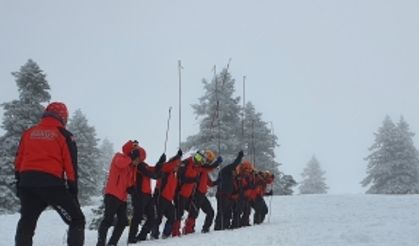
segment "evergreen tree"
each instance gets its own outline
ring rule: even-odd
[[[100,183],[105,183],[109,169],[110,164],[112,160],[114,153],[114,146],[106,137],[102,142],[99,148],[99,156],[98,160],[101,171],[102,176],[100,180]]]
[[[261,113],[256,112],[255,108],[251,102],[247,102],[245,109],[245,114],[244,123],[240,137],[244,151],[247,153],[247,157],[254,165],[257,170],[270,170],[275,176],[274,185],[273,189],[275,193],[281,191],[280,180],[279,163],[275,161],[275,149],[278,145],[276,135],[268,128],[268,123],[263,121]]]
[[[32,126],[38,122],[44,110],[44,106],[40,103],[45,103],[49,101],[51,97],[48,91],[50,88],[44,73],[34,61],[28,60],[20,69],[18,72],[13,72],[18,89],[20,99],[0,104],[4,110],[3,122],[1,127],[5,130],[5,134],[0,137],[0,213],[17,211],[19,209],[18,200],[15,194],[14,161],[21,135],[23,131]]]
[[[371,185],[366,193],[377,194],[410,194],[419,193],[419,161],[418,152],[413,143],[412,137],[415,135],[411,132],[407,123],[402,117],[396,126],[387,115],[382,125],[375,134],[375,142],[369,149],[372,153],[366,159],[368,162],[367,173],[367,177],[360,183],[364,186]]]
[[[85,204],[90,202],[91,197],[99,194],[101,190],[98,184],[102,184],[103,170],[102,163],[99,162],[100,153],[98,147],[97,148],[99,139],[96,138],[96,132],[95,128],[89,125],[87,119],[83,114],[79,108],[75,112],[68,125],[68,129],[72,132],[75,137],[78,149],[78,174],[79,196],[80,202]]]
[[[279,195],[291,195],[293,194],[293,190],[292,188],[297,185],[297,183],[292,176],[293,175],[286,175],[282,173],[279,174],[281,175],[277,178],[279,182],[279,192],[277,188],[277,190],[275,193]]]
[[[106,138],[105,138],[99,148],[100,154],[99,160],[102,167],[103,173],[104,174],[102,180],[102,188],[101,190],[103,191],[106,184],[107,178],[109,171],[109,167],[115,152],[114,151],[114,147],[112,143]],[[102,197],[100,204],[92,209],[92,213],[93,215],[88,227],[91,230],[97,230],[102,219],[104,214],[104,208],[105,210],[103,199]]]
[[[240,98],[233,96],[235,90],[234,85],[235,81],[227,70],[227,68],[209,82],[205,79],[202,81],[205,91],[203,96],[199,98],[199,104],[192,105],[197,118],[200,122],[199,125],[200,131],[195,135],[189,136],[185,143],[181,143],[184,150],[197,150],[210,149],[219,151],[224,158],[226,164],[234,159],[239,151],[242,147],[239,139],[240,129],[240,116],[239,118],[240,109],[239,102]]]
[[[328,187],[325,182],[325,178],[324,176],[325,172],[321,170],[320,164],[315,156],[313,156],[311,160],[308,162],[306,167],[303,171],[302,175],[303,179],[299,188],[300,190],[300,194],[323,194],[327,193]]]

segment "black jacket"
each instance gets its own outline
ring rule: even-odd
[[[224,167],[220,170],[219,175],[217,181],[217,194],[231,194],[233,191],[233,173],[238,165],[241,163],[243,156],[243,152],[239,152],[239,153],[234,162]]]

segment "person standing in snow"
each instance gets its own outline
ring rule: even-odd
[[[231,219],[232,215],[231,214],[233,207],[233,202],[231,196],[233,192],[234,186],[233,184],[234,180],[235,171],[237,167],[241,162],[244,155],[243,151],[240,151],[237,156],[235,160],[230,164],[224,167],[220,170],[219,175],[217,181],[217,190],[216,194],[217,204],[217,213],[215,221],[214,230],[222,230],[230,228]]]
[[[196,207],[192,200],[192,197],[195,191],[197,184],[199,180],[200,166],[206,163],[206,158],[205,154],[198,151],[192,156],[182,161],[182,165],[179,169],[177,173],[178,183],[177,191],[175,202],[176,213],[175,214],[175,221],[173,225],[172,232],[172,236],[180,236],[181,221],[185,210],[188,210],[188,212],[192,209],[196,209]],[[194,220],[187,220],[185,226],[186,228],[190,228],[194,226]]]
[[[21,216],[18,223],[15,238],[15,246],[31,246],[35,229],[39,216],[48,206],[52,206],[60,215],[64,222],[69,225],[67,241],[67,245],[72,246],[80,246],[84,244],[84,236],[85,218],[80,208],[77,196],[77,147],[72,134],[65,128],[68,117],[68,111],[66,105],[60,102],[53,102],[47,106],[40,122],[35,126],[25,131],[22,136],[16,156],[15,165],[15,174],[17,182],[17,195],[20,199],[21,207],[20,212]]]
[[[117,217],[117,222],[115,226],[111,237],[108,242],[107,246],[112,246],[117,245],[124,229],[128,225],[127,210],[127,199],[128,191],[134,188],[136,175],[135,174],[137,165],[146,159],[146,154],[145,150],[137,145],[137,143],[130,140],[123,145],[122,149],[122,153],[116,153],[111,162],[109,174],[105,190],[104,204],[105,204],[104,218],[100,224],[98,231],[98,239],[97,246],[105,246],[106,242],[108,228],[112,226],[115,214]]]
[[[176,155],[164,164],[159,171],[160,176],[157,180],[153,199],[154,197],[157,213],[157,218],[154,225],[151,226],[151,237],[155,239],[159,238],[159,227],[162,221],[163,215],[167,218],[163,231],[162,236],[163,240],[164,239],[170,236],[172,231],[173,224],[175,219],[175,208],[173,203],[177,186],[177,171],[181,163],[181,158],[183,154],[182,150],[180,148]]]
[[[222,162],[223,160],[221,156],[218,156],[214,162],[215,157],[215,153],[211,150],[207,150],[204,154],[206,158],[207,162],[201,166],[199,176],[199,180],[195,192],[193,196],[193,202],[196,207],[189,210],[188,218],[186,219],[185,226],[183,232],[184,234],[193,233],[195,232],[194,228],[195,224],[195,221],[199,214],[200,208],[206,215],[205,220],[201,232],[203,233],[207,233],[212,225],[215,213],[207,196],[208,187],[214,186],[214,182],[212,182],[209,176],[209,173],[216,169]]]
[[[156,223],[155,220],[157,219],[155,213],[155,203],[152,196],[151,183],[151,179],[157,179],[159,176],[160,170],[162,166],[166,160],[165,154],[162,154],[155,166],[149,166],[146,162],[142,162],[137,166],[136,175],[136,183],[135,188],[131,196],[133,205],[133,215],[130,226],[128,237],[128,243],[135,243],[138,241],[142,241],[146,240],[147,235],[152,225]],[[146,216],[146,220],[139,234],[137,235],[138,231],[138,227],[145,214]]]

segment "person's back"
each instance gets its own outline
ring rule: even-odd
[[[243,156],[243,152],[241,150],[238,155],[234,161],[230,164],[224,167],[220,170],[219,175],[217,182],[217,194],[231,194],[233,191],[233,172],[236,168],[241,162]]]
[[[66,173],[67,182],[75,182],[76,175],[74,166],[75,161],[72,155],[76,155],[76,145],[73,143],[67,145],[67,138],[71,136],[71,133],[64,129],[60,122],[50,117],[42,118],[40,123],[24,132],[21,141],[21,148],[19,148],[18,157],[16,161],[16,170],[19,175],[19,187],[39,187],[65,185],[65,180],[62,174]]]
[[[71,133],[65,129],[68,116],[68,112],[66,106],[61,103],[54,102],[47,107],[44,113],[43,118],[39,124],[27,130],[23,133],[16,157],[15,164],[15,173],[17,181],[17,194],[21,202],[21,216],[18,224],[15,238],[16,246],[28,246],[32,245],[32,240],[38,219],[43,210],[48,206],[52,206],[60,214],[62,219],[69,225],[67,245],[74,246],[79,246],[84,244],[84,233],[85,219],[77,199],[77,148]]]

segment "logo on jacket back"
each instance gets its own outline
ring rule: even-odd
[[[51,130],[33,130],[30,135],[30,139],[39,140],[54,140],[56,137],[57,136],[55,132]]]

